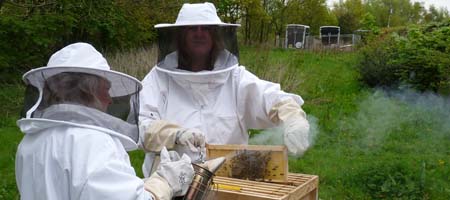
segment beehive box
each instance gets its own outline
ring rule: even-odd
[[[225,177],[215,176],[213,180],[214,184],[212,190],[209,194],[208,199],[227,200],[231,199],[236,200],[318,200],[318,189],[319,177],[315,175],[288,173],[288,181],[285,183],[271,183],[252,181]]]
[[[240,178],[245,178],[235,171],[240,171],[243,173],[248,173],[253,174],[258,172],[254,171],[261,171],[258,176],[260,181],[273,182],[278,182],[282,183],[287,182],[288,172],[288,156],[286,146],[250,145],[207,145],[207,158],[210,159],[224,156],[227,160],[214,175],[218,176]],[[255,157],[256,164],[251,163],[242,165],[241,167],[248,171],[236,170],[236,160],[235,158],[241,158],[240,155],[243,155],[243,151],[250,155],[246,157]],[[262,157],[269,160],[263,164],[257,162],[262,161]]]

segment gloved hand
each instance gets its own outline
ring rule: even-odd
[[[206,152],[205,143],[205,138],[204,136],[199,130],[195,129],[181,129],[177,131],[176,141],[175,143],[177,144],[174,149],[176,151],[180,153],[183,153],[187,155],[191,158],[193,164],[194,163],[200,163],[204,161],[205,159]]]
[[[205,147],[205,138],[204,134],[200,131],[196,129],[192,129],[182,128],[176,124],[170,123],[164,120],[155,120],[147,129],[144,134],[144,140],[143,145],[145,151],[159,152],[164,146],[169,149],[173,149],[176,144],[187,146],[190,150],[194,152],[198,152],[198,147]]]
[[[302,155],[308,149],[310,145],[309,136],[309,125],[308,121],[304,118],[298,118],[290,120],[284,122],[285,129],[284,136],[284,141],[290,153],[297,156]]]
[[[282,124],[284,127],[284,142],[287,147],[289,152],[294,155],[302,155],[307,149],[310,145],[309,136],[309,132],[310,128],[309,123],[306,118],[306,114],[301,108],[293,99],[289,99],[281,102],[273,106],[269,114],[271,121],[278,124]]]
[[[189,147],[191,151],[197,152],[198,151],[198,147],[205,147],[205,137],[203,133],[202,134],[200,130],[194,129],[179,129],[176,133],[176,137],[175,144],[179,144],[184,145]]]
[[[185,195],[192,181],[194,174],[194,170],[192,166],[190,158],[186,155],[183,155],[180,159],[178,154],[174,152],[169,153],[164,146],[161,151],[161,161],[159,166],[155,173],[154,173],[145,181],[144,185],[145,189],[152,193],[156,199],[161,200],[169,200],[173,198],[171,197]]]

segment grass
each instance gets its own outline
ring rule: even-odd
[[[142,80],[144,77],[157,62],[157,46],[152,46],[148,48],[142,48],[135,50],[123,52],[106,53],[106,57],[109,63],[114,70],[122,72],[133,76],[140,80]]]
[[[19,112],[23,103],[22,97],[25,90],[23,86],[18,85],[8,85],[2,84],[0,92],[0,113],[3,113],[0,117],[0,192],[0,199],[19,199],[17,188],[16,186],[14,169],[15,161],[15,155],[18,144],[23,136],[14,122],[19,118]]]
[[[281,83],[282,89],[301,95],[305,101],[303,108],[309,116],[314,118],[313,125],[317,127],[315,143],[301,158],[290,158],[289,163],[290,171],[301,173],[320,175],[319,199],[450,199],[450,99],[431,94],[421,94],[410,91],[385,91],[366,88],[358,83],[358,74],[354,67],[358,58],[356,53],[340,52],[311,52],[290,50],[243,47],[240,53],[241,63],[261,78]],[[0,136],[1,140],[0,153],[0,199],[18,199],[14,173],[14,157],[17,145],[22,136],[15,124],[22,100],[23,88],[16,85],[5,85],[0,92],[0,109],[4,114],[0,119]],[[135,70],[132,66],[144,66],[155,62],[154,51],[150,49],[147,53],[127,53],[132,57],[116,55],[111,55],[107,60],[118,59],[111,62],[114,69],[128,73],[141,79],[149,68]],[[142,177],[141,166],[144,155],[141,151],[132,151],[129,155],[138,175]],[[137,58],[148,54],[152,55],[145,59]]]

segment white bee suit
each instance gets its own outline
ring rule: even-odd
[[[140,94],[140,121],[145,131],[156,120],[165,120],[183,127],[199,129],[205,134],[206,143],[213,144],[248,144],[248,129],[263,129],[276,126],[270,119],[269,112],[274,105],[285,100],[293,99],[299,105],[303,104],[302,98],[297,95],[283,92],[278,84],[262,80],[257,77],[243,67],[238,65],[237,59],[230,59],[231,54],[225,51],[219,56],[212,71],[191,72],[177,69],[177,53],[168,54],[165,60],[155,67],[151,71],[143,80],[143,89]],[[148,176],[151,170],[155,153],[149,152],[146,156],[143,167],[144,176]],[[225,61],[236,63],[232,65],[221,63]],[[187,152],[178,152],[180,155]],[[225,68],[222,66],[230,66]]]
[[[92,45],[85,43],[73,43],[52,54],[46,67],[35,68],[24,74],[23,79],[27,86],[24,103],[25,116],[16,123],[25,135],[19,145],[16,155],[16,181],[22,199],[27,200],[41,199],[52,200],[64,200],[115,199],[119,200],[150,199],[169,200],[175,195],[183,195],[191,182],[194,171],[189,158],[165,160],[164,168],[160,167],[152,177],[144,180],[136,176],[126,151],[137,149],[139,136],[138,115],[138,93],[143,86],[137,79],[122,73],[111,70],[104,57]]]
[[[134,132],[133,127],[120,122],[121,120],[95,109],[82,106],[66,104],[60,104],[47,108],[41,118],[22,119],[18,121],[18,125],[25,135],[18,148],[16,156],[16,179],[21,198],[26,200],[39,199],[122,199],[152,199],[150,193],[144,190],[144,181],[136,176],[134,170],[131,165],[126,150],[137,149],[136,143],[128,137],[111,130],[129,131]]]

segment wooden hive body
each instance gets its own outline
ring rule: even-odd
[[[264,158],[270,157],[268,160],[267,164],[264,164],[264,171],[262,176],[265,176],[259,181],[274,182],[278,182],[282,183],[287,182],[288,170],[288,157],[287,150],[285,146],[277,146],[255,145],[207,145],[207,158],[211,159],[223,156],[227,158],[226,162],[223,164],[215,174],[217,176],[229,177],[242,178],[240,177],[236,177],[236,165],[233,158],[236,158],[239,153],[246,152],[250,152],[255,153],[258,155],[264,155]],[[248,168],[252,174],[252,167],[262,167],[260,166],[243,166]]]
[[[284,183],[271,183],[252,181],[218,176],[214,177],[213,181],[215,185],[209,194],[208,199],[225,200],[233,199],[234,200],[314,200],[318,199],[318,186],[319,180],[318,176],[314,175],[301,174],[289,173],[288,178],[288,182]]]

